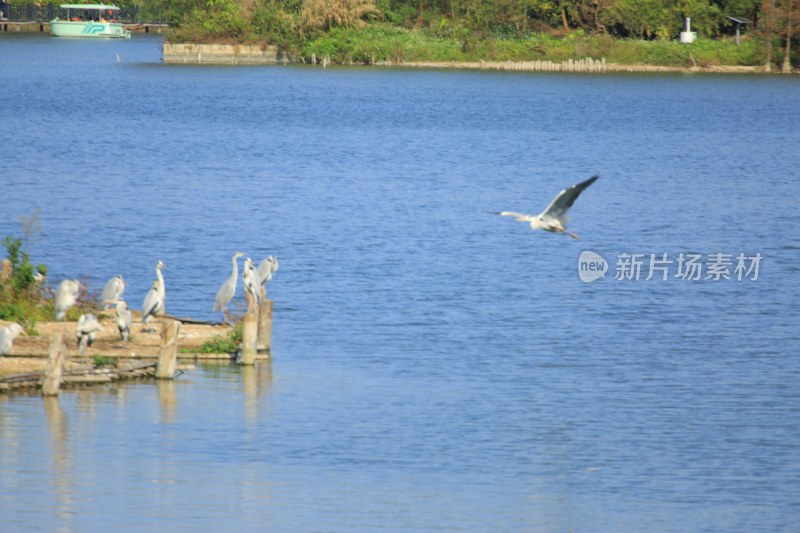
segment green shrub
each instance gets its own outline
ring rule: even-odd
[[[47,270],[44,265],[33,265],[27,252],[22,249],[23,240],[7,236],[3,244],[7,252],[7,261],[6,266],[9,270],[0,275],[0,319],[20,323],[28,334],[35,334],[35,325],[37,321],[46,320],[52,312],[52,303],[50,307],[50,314],[48,314],[46,299],[47,291],[41,282],[36,280],[36,273],[45,277]]]
[[[239,323],[225,335],[216,335],[204,343],[200,349],[200,353],[234,353],[238,351],[242,342],[243,334],[243,324]]]
[[[102,367],[117,366],[117,359],[109,356],[95,355],[93,358],[94,367]]]

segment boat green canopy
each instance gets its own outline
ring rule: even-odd
[[[112,5],[94,4],[63,4],[59,7],[66,9],[76,9],[99,10],[120,10],[120,8],[116,6]]]

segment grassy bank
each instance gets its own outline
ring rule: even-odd
[[[561,37],[545,33],[532,33],[525,37],[504,38],[467,36],[461,39],[444,37],[425,30],[411,30],[384,24],[371,24],[363,27],[335,28],[304,40],[267,38],[254,34],[237,41],[229,41],[181,29],[170,30],[169,41],[174,43],[187,42],[241,42],[250,44],[267,43],[277,44],[286,55],[298,61],[327,58],[333,63],[346,64],[370,64],[382,62],[463,62],[488,61],[549,61],[558,62],[589,57],[596,59],[606,58],[607,63],[629,65],[644,64],[670,67],[715,66],[762,66],[765,60],[763,41],[746,37],[738,47],[733,38],[714,39],[700,38],[691,44],[682,44],[676,41],[625,39],[604,35],[586,35],[577,30]]]
[[[358,63],[367,64],[384,61],[406,62],[530,61],[540,60],[558,62],[589,57],[619,64],[644,64],[681,67],[726,65],[735,66],[764,64],[764,52],[755,40],[744,40],[739,47],[733,40],[700,39],[688,45],[672,41],[647,41],[636,39],[619,39],[604,35],[585,36],[576,31],[561,39],[545,34],[533,34],[526,38],[491,38],[473,41],[435,37],[425,32],[407,30],[385,26],[372,25],[365,28],[337,28],[305,44],[300,53],[303,58],[328,57],[333,63]]]

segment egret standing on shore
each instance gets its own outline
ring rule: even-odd
[[[79,351],[81,355],[85,355],[86,349],[91,346],[96,339],[97,333],[103,329],[96,317],[92,314],[82,314],[79,319],[76,334],[79,340]]]
[[[142,312],[142,322],[145,324],[149,323],[151,317],[157,313],[158,309],[163,308],[163,303],[160,296],[161,292],[160,288],[160,284],[158,280],[155,280],[146,295],[143,303]]]
[[[130,329],[132,321],[131,311],[129,310],[126,302],[122,300],[118,300],[116,304],[116,323],[121,336],[122,340],[126,342],[129,340]]]
[[[104,309],[107,309],[115,305],[123,293],[127,284],[121,275],[117,275],[107,281],[103,289],[101,297],[104,305]]]
[[[541,229],[546,231],[566,234],[575,239],[580,239],[577,235],[566,230],[569,220],[567,212],[584,189],[585,189],[597,180],[599,176],[595,175],[585,181],[562,190],[544,211],[537,215],[524,214],[508,211],[497,213],[502,216],[512,216],[518,221],[529,222],[533,230]]]
[[[0,329],[0,356],[4,355],[12,346],[15,339],[21,334],[25,333],[23,327],[16,323],[11,323]]]
[[[165,311],[165,285],[164,278],[161,271],[166,266],[163,262],[159,260],[156,265],[156,273],[157,279],[159,283],[158,287],[160,303],[159,307],[155,310],[154,314],[159,315],[163,314]]]
[[[65,318],[67,310],[75,304],[80,290],[82,286],[78,280],[71,279],[69,280],[63,280],[58,286],[55,298],[55,314],[56,320],[61,321]]]
[[[218,291],[215,300],[213,311],[217,312],[222,311],[224,321],[228,323],[228,313],[227,306],[233,297],[234,296],[238,278],[238,259],[246,255],[244,252],[236,252],[232,257],[232,272],[230,276],[223,284]]]
[[[150,318],[154,315],[160,315],[164,313],[165,305],[165,290],[164,279],[161,270],[165,268],[165,264],[159,260],[156,265],[156,279],[145,297],[142,309],[142,320],[145,324],[149,322]]]

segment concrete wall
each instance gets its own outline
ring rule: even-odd
[[[163,43],[163,62],[169,64],[223,64],[240,65],[275,64],[287,62],[288,58],[281,55],[275,46],[267,46],[263,48],[258,45],[197,44],[179,44]]]

